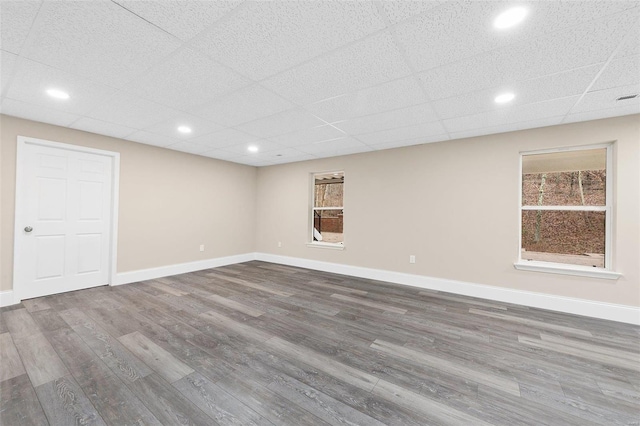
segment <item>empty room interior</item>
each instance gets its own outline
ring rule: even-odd
[[[0,425],[639,425],[640,421],[640,1],[168,1],[16,1],[0,0]]]

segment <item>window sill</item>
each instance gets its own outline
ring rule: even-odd
[[[521,260],[514,264],[515,269],[519,270],[567,275],[580,276],[613,280],[620,278],[623,274],[601,268],[587,267],[588,266],[570,265],[557,263],[536,261],[525,261]]]
[[[335,250],[344,250],[344,244],[329,243],[317,242],[313,242],[309,243],[306,243],[307,247],[313,248],[317,248]]]

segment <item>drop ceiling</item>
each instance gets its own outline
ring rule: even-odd
[[[1,1],[1,113],[180,151],[255,166],[263,166],[546,126],[640,113],[640,98],[618,101],[619,97],[640,92],[640,1],[517,2],[529,11],[521,25],[497,31],[492,21],[515,2],[358,1],[44,1]],[[53,99],[44,93],[52,87],[68,92],[68,100]],[[495,104],[496,95],[512,91],[516,97],[507,104]],[[189,126],[191,133],[179,133],[178,126]],[[256,154],[246,150],[251,145],[258,147]]]

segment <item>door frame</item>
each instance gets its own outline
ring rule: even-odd
[[[21,193],[25,180],[25,173],[24,160],[26,156],[26,146],[35,145],[51,148],[100,155],[111,158],[112,186],[111,195],[109,253],[108,278],[108,286],[114,286],[117,272],[117,247],[118,225],[119,195],[120,153],[81,146],[18,135],[17,140],[16,172],[15,195],[13,269],[13,291],[14,303],[20,303],[24,293],[17,272],[17,266],[21,260],[22,238],[22,224],[19,218],[24,217],[22,209],[24,194]]]

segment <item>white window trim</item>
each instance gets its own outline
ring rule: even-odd
[[[602,144],[520,152],[518,198],[518,210],[519,214],[518,225],[518,253],[517,260],[514,264],[515,269],[519,270],[589,277],[615,280],[623,275],[613,270],[612,236],[614,231],[613,224],[613,142]],[[522,184],[523,156],[530,155],[596,149],[606,148],[606,165],[607,171],[605,185],[605,206],[548,206],[522,207]],[[522,210],[552,210],[575,211],[605,211],[605,267],[601,268],[550,262],[528,260],[522,258]]]
[[[306,244],[307,247],[337,250],[344,250],[345,246],[344,235],[343,231],[343,243],[328,243],[320,241],[313,241],[314,219],[314,211],[319,210],[342,210],[344,214],[344,197],[343,199],[343,207],[315,207],[315,175],[322,174],[326,174],[341,173],[344,179],[345,173],[341,170],[332,170],[328,171],[313,172],[310,176],[310,206],[309,210],[310,214],[310,226],[308,234],[310,239]]]

